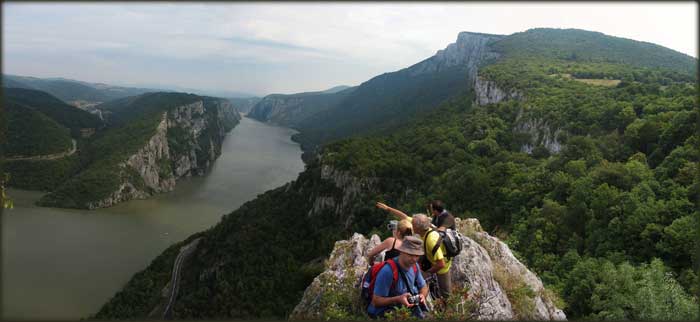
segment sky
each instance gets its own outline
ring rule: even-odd
[[[459,32],[466,31],[506,35],[538,27],[586,29],[614,36],[655,43],[698,58],[698,4],[694,2],[532,2],[528,3],[490,2],[382,2],[332,3],[310,2],[228,2],[195,3],[143,2],[139,3],[39,2],[20,3],[2,1],[2,70],[6,74],[40,77],[59,77],[118,85],[246,93],[262,96],[272,93],[293,93],[327,89],[339,85],[357,85],[377,75],[398,70],[428,58],[455,41]]]

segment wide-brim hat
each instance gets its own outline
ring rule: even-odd
[[[398,251],[412,255],[418,255],[416,256],[424,255],[423,242],[422,240],[416,237],[412,236],[406,236],[402,241],[401,245],[397,249]]]

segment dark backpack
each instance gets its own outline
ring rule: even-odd
[[[362,280],[362,284],[361,295],[365,308],[371,303],[374,291],[375,281],[376,283],[376,277],[381,269],[388,264],[391,268],[393,275],[392,283],[390,288],[393,289],[395,288],[397,283],[399,274],[397,264],[392,257],[391,258],[382,262],[376,263],[369,268],[367,272],[363,275]],[[414,274],[418,274],[418,270],[416,265],[413,265]]]
[[[462,236],[458,231],[453,229],[447,228],[445,231],[431,230],[428,234],[433,231],[437,232],[439,235],[438,241],[432,250],[433,257],[437,251],[442,243],[445,245],[445,250],[446,254],[444,254],[447,259],[455,258],[461,251],[463,247],[462,242]]]

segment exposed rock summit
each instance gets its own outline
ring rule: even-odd
[[[474,79],[476,75],[478,66],[487,60],[491,59],[498,58],[499,54],[490,49],[489,44],[506,37],[502,35],[496,35],[466,32],[461,32],[458,36],[456,42],[448,45],[445,49],[440,50],[433,56],[410,67],[409,71],[411,75],[415,75],[438,72],[450,68],[458,66],[464,66],[467,70],[467,78]]]
[[[478,320],[504,320],[519,319],[542,320],[566,320],[566,316],[553,302],[552,293],[545,289],[540,279],[516,258],[505,243],[483,231],[477,219],[457,220],[458,229],[463,235],[463,251],[454,259],[451,270],[453,287],[453,294],[467,291],[462,296],[462,308],[471,308],[465,315]],[[373,235],[368,239],[363,235],[356,233],[348,240],[338,241],[325,265],[325,271],[315,278],[290,316],[291,319],[326,319],[329,308],[340,306],[332,299],[343,298],[337,294],[349,293],[349,297],[359,297],[359,281],[369,265],[366,255],[369,250],[381,242],[377,235]],[[508,295],[517,288],[527,288],[531,295],[515,300]],[[351,314],[361,314],[363,308],[356,306]]]

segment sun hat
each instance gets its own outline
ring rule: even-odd
[[[417,237],[411,236],[406,236],[403,240],[400,247],[397,248],[398,251],[412,255],[424,255],[423,245],[423,241]]]

